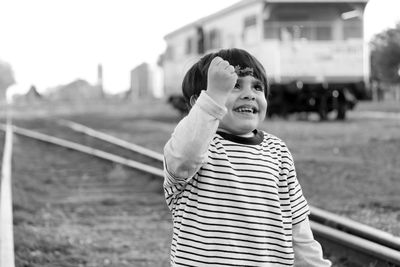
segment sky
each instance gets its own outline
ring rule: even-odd
[[[47,88],[68,83],[80,78],[94,84],[97,79],[97,65],[102,64],[104,88],[109,94],[128,90],[130,81],[130,70],[143,62],[155,64],[159,55],[163,53],[166,46],[163,37],[171,31],[238,2],[237,0],[81,0],[0,0],[0,60],[8,62],[12,66],[17,84],[12,89],[21,92],[28,90],[31,85],[35,85],[39,92],[44,92]],[[390,27],[394,27],[396,21],[400,21],[400,0],[369,0],[364,16],[365,22],[365,34],[367,41],[374,34]]]

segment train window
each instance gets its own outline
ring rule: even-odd
[[[207,49],[215,49],[220,47],[221,46],[220,33],[217,29],[214,29],[210,31],[208,35]]]
[[[318,40],[332,40],[332,31],[331,27],[327,26],[317,26],[315,30],[315,39]]]
[[[300,39],[305,40],[303,39],[312,40],[313,38],[313,28],[310,26],[301,26],[300,37]]]
[[[250,16],[249,16],[244,19],[244,25],[242,37],[244,42],[248,44],[255,43],[257,40],[257,17],[254,15]]]
[[[356,20],[345,20],[343,24],[343,36],[345,40],[353,38],[362,38],[363,31],[362,26],[362,21],[358,19],[354,19]]]
[[[278,39],[283,41],[304,40],[332,40],[332,26],[327,23],[321,23],[306,21],[295,21],[291,22],[287,21],[283,22],[277,21],[272,22],[270,21],[264,21],[264,39]]]
[[[174,48],[170,45],[168,45],[166,50],[165,55],[166,59],[171,60],[175,59],[174,58]]]
[[[280,28],[280,40],[284,41],[299,40],[306,40],[304,39],[310,40],[315,39],[313,36],[314,30],[315,29],[309,26],[305,26],[300,24],[299,25],[295,24],[297,25],[284,26],[283,24]]]
[[[205,39],[204,32],[202,27],[197,27],[197,53],[199,54],[203,54],[205,51]]]
[[[244,28],[247,29],[245,28],[256,26],[257,22],[257,19],[255,15],[251,15],[253,16],[249,16],[244,19]]]
[[[280,31],[280,26],[270,21],[266,21],[265,19],[264,23],[263,32],[264,39],[279,39]]]
[[[189,37],[188,37],[186,41],[185,53],[188,55],[192,53],[193,51],[193,38]]]

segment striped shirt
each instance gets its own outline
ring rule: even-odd
[[[308,218],[309,210],[297,180],[292,157],[286,145],[278,138],[262,131],[254,130],[254,137],[246,138],[218,132],[219,122],[226,113],[226,107],[219,105],[203,90],[188,115],[179,122],[164,148],[164,188],[166,200],[173,216],[173,232],[171,250],[171,266],[284,266],[309,267],[331,267],[331,261],[323,259],[322,248],[313,236]]]
[[[254,138],[245,138],[222,133],[216,133],[208,148],[208,158],[206,162],[192,178],[182,183],[179,179],[167,171],[164,185],[166,200],[173,217],[173,235],[171,249],[171,261],[173,266],[293,266],[294,262],[294,254],[292,242],[292,226],[304,220],[309,213],[308,206],[296,177],[296,173],[291,154],[284,143],[276,137],[261,131],[257,131]]]

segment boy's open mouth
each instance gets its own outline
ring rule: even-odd
[[[250,105],[244,105],[237,107],[233,109],[233,111],[241,113],[257,113],[258,111],[259,110],[255,107]]]

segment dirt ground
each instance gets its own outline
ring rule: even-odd
[[[51,145],[40,144],[22,137],[15,137],[14,142],[13,176],[14,216],[16,260],[17,267],[40,266],[155,266],[168,266],[169,248],[172,224],[170,215],[164,201],[161,180],[127,168]],[[277,118],[265,121],[261,128],[278,136],[286,142],[294,157],[299,180],[310,204],[356,220],[400,236],[400,125],[400,120],[371,118],[359,115],[368,110],[365,106],[349,114],[348,120],[343,122],[333,121],[322,122],[298,120],[294,118],[284,120]],[[81,107],[75,109],[60,107],[57,112],[36,109],[28,113],[22,109],[14,113],[15,123],[35,128],[51,127],[51,123],[38,123],[44,119],[68,118],[124,139],[160,152],[180,117],[174,110],[163,104],[134,102],[115,105]],[[351,266],[338,260],[335,266]],[[378,106],[374,105],[374,111],[380,111]]]
[[[14,161],[18,163],[14,165],[14,222],[16,267],[38,266],[72,266],[85,266],[89,267],[106,266],[136,266],[140,267],[161,266],[168,266],[169,247],[171,228],[171,218],[164,201],[161,180],[142,173],[61,148],[43,144],[23,138],[17,138],[14,154]]]
[[[322,208],[391,233],[400,236],[400,182],[400,120],[369,119],[365,118],[361,119],[350,118],[347,122],[327,122],[319,123],[295,121],[284,124],[280,121],[264,122],[265,129],[282,138],[288,145],[294,157],[299,180],[302,185],[304,193],[311,205]]]

